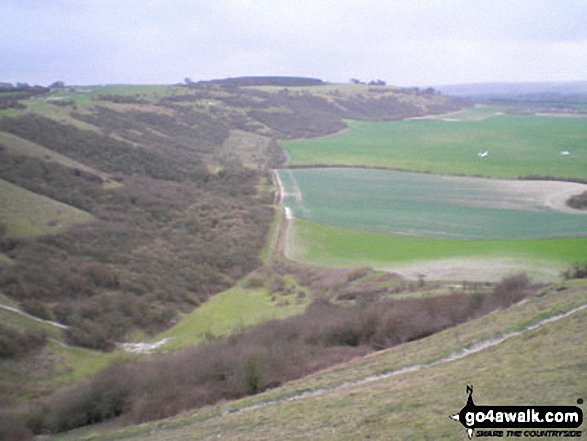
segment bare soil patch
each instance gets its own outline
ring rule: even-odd
[[[543,264],[535,261],[518,259],[496,258],[456,258],[431,261],[426,261],[397,265],[378,269],[388,271],[393,271],[409,279],[417,279],[423,276],[430,280],[450,280],[457,281],[461,280],[496,281],[513,274],[524,272],[539,279],[552,280],[558,279],[565,267],[562,263],[560,267],[550,262]]]
[[[587,214],[583,211],[572,208],[566,205],[566,201],[572,196],[587,191],[587,184],[557,181],[511,180],[488,180],[496,188],[500,188],[505,192],[512,194],[520,206],[538,202],[539,204],[560,212],[579,214]]]
[[[548,180],[515,180],[452,176],[441,176],[443,180],[459,183],[467,183],[469,188],[478,188],[488,195],[482,199],[474,199],[460,200],[460,202],[469,206],[476,206],[486,208],[515,209],[526,210],[539,210],[546,207],[559,212],[578,214],[586,214],[585,212],[569,207],[566,203],[571,196],[580,194],[587,191],[587,184],[572,182]]]

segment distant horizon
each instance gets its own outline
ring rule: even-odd
[[[544,85],[587,84],[587,78],[579,80],[514,81],[489,81],[481,82],[477,81],[467,82],[455,82],[423,84],[414,84],[406,85],[386,83],[387,86],[394,87],[403,87],[407,88],[416,87],[431,87],[435,88],[440,87],[449,87],[487,85]],[[332,81],[318,77],[310,77],[295,75],[236,75],[232,76],[214,78],[192,79],[193,83],[216,81],[237,78],[269,78],[273,77],[290,78],[302,78],[322,80],[325,85],[352,85],[351,78],[347,81]],[[173,82],[128,82],[96,83],[70,83],[64,82],[65,87],[95,87],[118,86],[166,86],[185,85],[185,79]],[[14,86],[17,84],[27,84],[30,86],[37,86],[48,87],[54,83],[63,80],[57,79],[46,84],[35,83],[18,80],[5,80],[0,78],[0,84],[10,84]],[[359,79],[366,85],[371,81],[380,79]]]
[[[347,83],[352,77],[367,81],[380,79],[391,85],[406,87],[454,84],[582,81],[587,72],[587,3],[583,0],[474,0],[385,0],[294,0],[289,2],[220,0],[124,0],[86,0],[82,2],[70,0],[3,0],[0,4],[0,77],[6,81],[48,85],[60,80],[68,84],[176,84],[185,78],[202,79],[265,75],[323,77],[334,83]]]

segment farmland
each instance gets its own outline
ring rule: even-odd
[[[316,139],[285,141],[281,143],[290,156],[290,165],[333,165],[373,167],[430,172],[442,174],[458,174],[505,178],[512,178],[532,176],[548,176],[565,179],[584,179],[587,168],[587,120],[583,118],[569,118],[527,115],[502,115],[497,107],[492,114],[485,107],[442,118],[379,122],[348,121],[351,130],[332,136]],[[486,157],[480,158],[479,153],[488,152]],[[560,154],[565,151],[570,152],[568,156]]]
[[[295,216],[288,237],[286,256],[295,260],[314,264],[347,267],[367,265],[380,269],[398,271],[411,277],[423,274],[433,278],[464,278],[494,279],[515,271],[524,271],[542,279],[556,279],[564,269],[575,262],[583,261],[587,255],[587,214],[564,206],[567,195],[584,191],[585,184],[543,181],[515,181],[443,176],[382,170],[312,168],[283,170],[279,171],[285,194],[284,205],[290,207]]]
[[[250,80],[159,85],[22,87],[22,93],[11,100],[12,88],[3,96],[7,103],[0,111],[1,216],[0,287],[3,293],[50,319],[69,323],[68,342],[73,342],[73,333],[82,338],[74,343],[93,348],[112,349],[117,341],[148,337],[175,324],[175,314],[185,315],[212,295],[235,286],[242,277],[277,254],[270,244],[277,244],[278,222],[272,222],[274,193],[269,171],[286,160],[275,139],[328,135],[345,127],[344,118],[370,119],[412,117],[461,109],[465,104],[438,94],[403,88],[355,86],[296,88],[300,79],[277,79],[278,89],[249,88]],[[135,297],[143,299],[143,320],[129,324],[126,316],[96,312]],[[99,318],[115,319],[120,326],[103,325],[80,331]],[[81,215],[96,221],[71,228]],[[104,339],[102,330],[117,332]],[[264,240],[271,228],[273,241]],[[87,305],[88,313],[74,312]],[[262,77],[253,83],[268,84]]]
[[[288,239],[287,255],[293,259],[309,263],[344,267],[365,264],[381,269],[400,271],[413,277],[419,274],[440,278],[473,276],[484,279],[518,270],[546,279],[556,278],[566,265],[586,260],[587,215],[564,205],[567,198],[585,191],[585,184],[552,181],[556,179],[584,182],[587,178],[587,126],[585,118],[510,114],[508,106],[479,105],[443,115],[435,115],[399,121],[346,121],[350,129],[328,137],[280,142],[289,156],[291,169],[279,171],[285,194],[284,205],[290,208],[295,216]]]
[[[587,190],[587,185],[556,182],[526,182],[442,176],[381,170],[314,168],[307,169],[282,170],[280,174],[286,194],[297,195],[286,197],[284,203],[292,208],[296,218],[336,226],[357,228],[369,231],[415,236],[463,239],[516,239],[587,236],[587,216],[579,211],[564,208],[565,195],[569,196]],[[301,192],[301,199],[296,192]]]
[[[7,309],[0,311],[2,323],[22,333],[44,329],[49,338],[41,349],[0,362],[0,424],[13,416],[35,433],[54,432],[117,418],[120,424],[142,422],[200,408],[194,420],[204,423],[204,436],[246,437],[258,428],[270,431],[260,437],[274,438],[309,420],[319,428],[314,434],[306,422],[304,435],[329,438],[331,425],[350,437],[382,434],[397,423],[386,418],[389,410],[405,419],[405,409],[418,409],[428,426],[438,424],[416,395],[399,386],[377,395],[386,405],[376,405],[377,387],[361,389],[359,403],[344,391],[332,390],[333,405],[307,400],[314,417],[300,404],[289,419],[277,405],[269,409],[278,428],[256,415],[244,433],[223,419],[219,428],[211,426],[207,416],[318,391],[394,369],[434,363],[497,334],[523,329],[543,318],[585,303],[585,283],[569,281],[564,286],[535,284],[536,280],[559,280],[561,272],[587,255],[586,216],[564,206],[566,195],[580,193],[586,186],[579,182],[502,181],[523,158],[513,154],[498,161],[498,144],[486,146],[498,120],[512,140],[531,128],[530,116],[502,115],[506,106],[471,107],[433,92],[362,85],[305,87],[226,85],[211,83],[177,86],[90,86],[52,91],[0,112],[0,137],[4,194],[20,193],[6,201],[22,200],[22,206],[3,204],[21,217],[7,223],[0,263],[0,302],[66,326],[63,330]],[[303,143],[326,142],[358,135],[349,142],[363,149],[365,162],[341,164],[363,168],[294,168],[276,173],[285,186],[284,204],[293,210],[293,221],[277,207],[270,171],[287,162],[276,140],[328,136]],[[533,146],[547,175],[559,177],[560,164],[576,167],[569,180],[585,180],[581,146],[585,137],[575,118],[557,118],[552,124],[566,124],[579,143]],[[567,399],[570,378],[583,366],[564,364],[564,356],[583,349],[578,339],[558,350],[555,364],[545,355],[532,366],[559,369],[567,386],[556,398]],[[404,127],[397,144],[411,164],[388,166],[432,173],[412,173],[375,169],[402,157],[376,144],[391,128]],[[410,391],[431,388],[443,398],[461,396],[455,381],[444,387],[417,375],[408,379]],[[73,207],[93,221],[74,227],[53,218],[52,208],[74,220]],[[132,344],[168,342],[152,355],[126,353]],[[527,301],[469,325],[422,338],[522,300]],[[489,179],[449,176],[455,174],[481,174],[473,166],[500,165],[503,169],[487,167]],[[443,165],[437,154],[446,147],[450,170],[429,169],[426,162]],[[368,430],[359,433],[339,419],[340,409]],[[418,150],[406,137],[430,127]],[[520,270],[528,273],[500,283],[477,283],[481,280],[496,280]],[[49,231],[21,227],[37,217]],[[355,356],[399,345],[385,353],[353,361]],[[303,166],[289,142],[283,140],[293,164]],[[142,427],[124,429],[121,436],[146,435]],[[227,401],[277,386],[276,390],[234,402]],[[576,324],[556,337],[581,335]],[[345,151],[337,151],[329,166],[345,160]],[[304,380],[291,380],[325,368],[332,369]],[[191,415],[179,419],[193,436]],[[474,145],[452,143],[469,133]],[[543,375],[535,384],[535,390],[551,385]],[[417,428],[397,436],[417,439]],[[104,426],[85,431],[100,438]],[[455,375],[451,367],[434,375]],[[457,429],[445,423],[444,434]],[[170,439],[185,434],[163,433]],[[65,436],[84,437],[84,431]],[[509,351],[502,357],[516,361]],[[518,139],[515,151],[526,141]]]
[[[587,238],[510,240],[462,240],[414,237],[368,232],[357,229],[338,227],[299,220],[294,220],[289,236],[287,256],[295,260],[313,264],[337,267],[351,267],[361,265],[369,265],[375,268],[404,273],[412,277],[423,274],[431,278],[461,280],[465,279],[492,280],[517,271],[523,271],[546,280],[558,279],[561,272],[575,262],[584,261],[587,254]]]

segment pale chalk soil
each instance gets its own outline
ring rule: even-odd
[[[525,273],[533,279],[547,281],[560,279],[562,271],[568,269],[566,264],[555,264],[551,261],[542,262],[534,260],[523,260],[507,258],[473,258],[468,259],[460,258],[426,261],[380,267],[376,265],[373,269],[397,273],[409,279],[416,279],[423,276],[429,280],[443,280],[458,281],[465,280],[488,281],[498,281],[505,277],[520,273]]]
[[[449,176],[438,176],[444,181],[454,184],[459,187],[474,190],[478,196],[464,199],[458,194],[458,199],[448,201],[454,204],[483,208],[513,209],[518,210],[538,211],[548,209],[571,214],[587,215],[587,210],[577,210],[566,205],[566,201],[572,196],[580,194],[587,191],[587,184],[559,181],[531,180],[515,180]]]

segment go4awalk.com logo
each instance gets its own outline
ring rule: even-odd
[[[467,386],[468,399],[466,405],[457,413],[450,416],[452,420],[459,421],[465,428],[470,440],[475,432],[475,437],[504,437],[551,438],[558,437],[565,438],[582,436],[581,430],[576,430],[583,424],[583,412],[578,406],[476,406],[473,401],[473,386]],[[583,404],[583,399],[578,399],[577,404]]]

